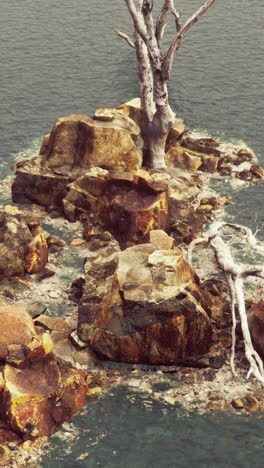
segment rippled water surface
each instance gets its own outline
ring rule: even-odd
[[[37,152],[41,136],[49,131],[58,117],[76,113],[91,113],[97,108],[103,106],[113,107],[137,95],[137,80],[133,50],[114,34],[115,26],[129,33],[131,25],[123,0],[65,0],[58,2],[51,0],[0,0],[0,136],[0,169],[2,178],[10,173],[9,166],[15,159],[28,157]],[[152,409],[147,409],[138,398],[133,405],[126,394],[120,391],[91,406],[88,413],[75,419],[76,441],[72,438],[73,453],[65,453],[65,442],[51,454],[44,467],[86,466],[148,468],[188,467],[194,465],[199,468],[264,466],[262,462],[264,425],[262,420],[255,417],[244,420],[234,417],[196,417],[179,420],[176,409],[152,403]],[[264,5],[262,0],[216,0],[215,5],[189,33],[175,62],[173,77],[170,83],[171,105],[191,127],[207,131],[226,140],[244,140],[251,146],[263,164],[264,66],[263,59],[264,37],[263,19]],[[229,213],[241,222],[255,227],[263,225],[263,184],[235,193],[236,205],[230,208]],[[178,0],[177,4],[186,16],[201,5],[201,0]],[[90,454],[82,460],[75,460],[85,452]],[[173,23],[168,26],[168,36],[173,27]]]

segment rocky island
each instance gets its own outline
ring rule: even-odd
[[[0,211],[0,306],[1,400],[0,465],[22,466],[26,458],[29,466],[40,447],[44,447],[48,437],[77,412],[88,401],[100,396],[110,384],[126,385],[152,393],[153,397],[172,404],[179,403],[188,411],[195,408],[201,411],[253,411],[264,408],[263,387],[252,377],[246,382],[248,365],[245,361],[243,335],[238,328],[236,363],[239,372],[237,377],[233,376],[228,362],[232,340],[232,320],[228,287],[222,275],[215,275],[214,255],[208,257],[206,238],[199,251],[207,275],[192,266],[187,255],[188,246],[201,236],[230,200],[229,196],[220,197],[209,188],[209,177],[227,177],[233,180],[254,183],[263,180],[264,170],[259,166],[256,156],[249,148],[227,144],[190,130],[181,119],[176,119],[166,141],[166,169],[150,169],[143,166],[143,125],[139,98],[112,109],[98,109],[93,116],[73,115],[58,120],[49,135],[45,136],[38,156],[16,163],[12,194],[14,205],[7,205]],[[74,225],[76,237],[68,248],[78,250],[84,261],[83,274],[72,278],[72,285],[66,289],[56,273],[64,268],[62,257],[67,242],[55,236],[46,234],[47,226],[57,224],[69,234]],[[263,297],[247,301],[249,324],[254,345],[260,355],[264,357],[263,336]],[[152,384],[167,381],[171,374],[177,375],[177,382],[164,392],[152,392]],[[47,313],[49,301],[59,303],[66,313],[59,317]],[[120,373],[118,366],[111,367],[111,362],[127,364]]]

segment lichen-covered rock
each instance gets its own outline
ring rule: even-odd
[[[43,229],[37,222],[33,222],[28,224],[31,232],[32,237],[32,241],[28,245],[28,251],[25,258],[24,265],[26,272],[31,273],[37,273],[44,268],[48,261],[48,246],[46,238]]]
[[[6,424],[13,430],[22,435],[26,439],[28,439],[52,434],[65,421],[74,415],[86,402],[87,385],[85,379],[85,373],[65,366],[59,366],[52,356],[43,360],[33,361],[31,366],[21,369],[6,364],[3,371],[5,386],[1,400],[1,407],[2,417]]]
[[[0,375],[0,423],[4,429],[0,434],[0,441],[16,440],[14,433],[22,440],[33,439],[50,435],[60,427],[62,423],[72,417],[86,402],[86,396],[89,391],[85,372],[73,368],[67,363],[54,357],[53,350],[53,342],[50,334],[43,330],[43,334],[37,335],[32,318],[25,310],[5,304],[0,304],[0,325],[1,329],[0,342],[1,360],[2,364]],[[47,325],[46,329],[51,326],[52,319],[42,317],[41,321]],[[52,326],[63,328],[59,318],[55,318]],[[64,324],[64,328],[69,335],[71,329]]]
[[[92,259],[87,259],[85,267],[87,285],[85,285],[81,302],[79,308],[79,335],[82,341],[87,341],[95,352],[101,357],[111,360],[127,362],[138,362],[156,364],[171,364],[191,357],[198,358],[209,350],[211,338],[211,326],[210,319],[206,310],[206,301],[197,277],[178,249],[170,250],[156,250],[153,244],[146,244],[132,247],[120,252],[115,248],[108,262],[105,258],[105,248]],[[97,269],[100,263],[101,270]]]
[[[52,205],[57,207],[57,209],[61,209],[62,205],[62,200],[66,190],[67,185],[76,178],[74,171],[69,172],[69,168],[63,173],[62,169],[53,170],[43,164],[43,160],[44,156],[38,156],[29,160],[21,161],[16,165],[16,176],[12,188],[12,200],[16,203],[36,203],[43,206],[47,206]]]
[[[68,194],[63,200],[66,217],[72,221],[76,219],[83,213],[88,212],[92,212],[101,219],[109,231],[113,233],[122,246],[126,246],[148,241],[149,232],[153,229],[166,229],[168,216],[168,177],[160,177],[159,173],[150,175],[147,171],[139,170],[134,172],[116,171],[111,172],[97,168],[93,168],[70,185]]]
[[[0,277],[8,277],[18,275],[24,275],[24,261],[28,246],[32,239],[32,236],[29,228],[21,212],[15,207],[7,206],[2,210],[0,212]]]
[[[121,113],[115,110],[113,118],[110,122],[96,114],[96,119],[83,115],[72,115],[58,120],[51,132],[47,148],[43,157],[44,162],[48,167],[53,168],[67,167],[70,169],[75,166],[87,169],[93,166],[109,168],[119,168],[136,169],[140,167],[142,162],[140,130],[132,119],[127,118]]]
[[[214,156],[218,157],[221,155],[221,151],[219,149],[220,143],[221,142],[217,140],[210,137],[201,137],[201,135],[200,135],[190,131],[185,134],[181,143],[182,145],[190,150],[191,150],[204,154],[214,155]]]

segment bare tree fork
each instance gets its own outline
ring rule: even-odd
[[[142,118],[142,134],[144,142],[144,156],[143,160],[146,165],[157,169],[166,167],[165,160],[165,148],[168,134],[175,121],[175,114],[171,109],[169,102],[167,83],[170,76],[173,59],[182,42],[184,34],[188,31],[209,8],[213,4],[215,0],[207,0],[186,22],[182,27],[181,16],[175,7],[174,0],[163,0],[160,12],[156,20],[153,18],[153,6],[154,0],[124,0],[128,10],[132,18],[134,26],[134,41],[127,35],[117,30],[117,34],[124,39],[134,48],[135,45],[138,67],[140,96],[141,100]],[[167,20],[169,13],[175,18],[176,32],[166,53],[162,51],[162,42]]]
[[[207,241],[214,250],[218,266],[225,276],[228,285],[230,297],[232,317],[233,326],[232,327],[232,344],[230,362],[231,368],[234,375],[236,375],[234,361],[235,354],[236,328],[236,315],[235,311],[237,306],[237,308],[240,319],[245,348],[245,354],[249,362],[250,366],[247,376],[248,379],[252,374],[264,387],[264,374],[263,363],[260,357],[253,347],[248,325],[245,303],[244,290],[244,279],[250,276],[257,276],[264,279],[264,265],[250,267],[235,263],[232,256],[230,249],[221,236],[219,232],[222,227],[227,226],[243,232],[243,226],[234,225],[230,223],[217,222],[213,224],[207,234],[200,238],[195,240],[190,244],[188,257],[189,259],[195,245],[201,242]],[[245,239],[255,240],[255,237],[249,228],[244,228]],[[253,246],[256,244],[253,241]]]
[[[115,30],[116,34],[120,37],[126,40],[130,47],[135,48],[135,44],[133,40],[126,34],[116,29]]]
[[[174,4],[174,0],[171,0],[171,11],[175,19],[176,31],[178,31],[179,32],[181,28],[181,12],[178,12],[175,7]]]

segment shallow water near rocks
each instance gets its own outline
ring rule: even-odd
[[[9,166],[19,159],[30,157],[38,151],[42,135],[49,132],[57,118],[74,113],[92,113],[98,106],[114,107],[138,94],[134,54],[113,32],[116,27],[128,32],[131,23],[123,2],[88,0],[55,2],[51,0],[1,0],[0,31],[1,80],[0,95],[0,130],[1,136],[0,159],[0,175],[2,179],[10,174]],[[60,439],[56,435],[52,440],[53,448],[41,466],[45,468],[75,467],[132,468],[167,468],[195,466],[199,468],[262,467],[264,422],[261,415],[244,416],[234,415],[192,415],[188,418],[181,416],[180,409],[140,396],[120,388],[92,404],[60,433],[65,435]],[[264,113],[263,47],[264,41],[263,14],[263,0],[218,0],[206,16],[191,30],[175,63],[173,78],[170,83],[171,105],[190,127],[206,131],[227,141],[243,140],[253,149],[264,165],[263,117]],[[232,193],[235,204],[227,208],[226,215],[229,219],[254,228],[260,228],[259,239],[264,241],[263,183]],[[197,0],[180,0],[176,4],[188,15],[203,3]],[[67,274],[69,278],[81,264],[74,254],[69,254]],[[11,198],[7,183],[0,197],[0,204],[10,203]],[[230,194],[230,184],[223,181],[217,187],[222,194]],[[52,313],[61,314],[64,309],[63,305],[51,305]],[[174,27],[172,22],[167,31]],[[244,14],[249,7],[250,14]]]
[[[163,404],[151,398],[146,394],[140,394],[129,391],[123,387],[118,387],[97,402],[88,405],[76,418],[61,431],[52,438],[53,447],[49,454],[40,466],[44,468],[88,467],[115,468],[188,468],[192,466],[204,468],[246,468],[250,466],[259,467],[263,466],[263,414],[242,417],[237,415],[209,414],[199,415],[194,413],[187,417],[183,415],[180,407]]]

